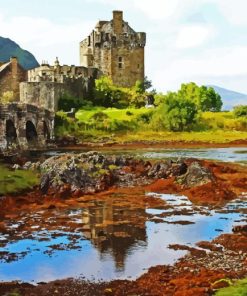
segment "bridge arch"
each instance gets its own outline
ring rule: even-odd
[[[26,138],[28,143],[30,144],[34,144],[38,142],[38,134],[35,126],[31,120],[27,120],[29,121],[26,121]]]
[[[54,135],[54,113],[50,111],[35,105],[31,105],[23,103],[0,104],[0,152],[7,150],[11,150],[17,148],[17,147],[24,150],[31,148],[38,148],[45,147],[47,140],[53,139]]]
[[[7,119],[6,121],[5,132],[7,144],[8,147],[13,145],[17,143],[17,133],[15,125],[13,120],[11,119]]]

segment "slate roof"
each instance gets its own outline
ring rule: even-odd
[[[11,62],[7,62],[9,63],[6,63],[1,66],[0,67],[0,73],[5,69],[11,64]]]

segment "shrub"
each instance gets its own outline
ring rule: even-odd
[[[60,111],[56,113],[55,120],[55,135],[59,137],[62,136],[66,136],[70,135],[79,130],[77,121],[76,120],[76,119],[68,117],[65,112],[61,111]]]
[[[153,124],[155,125],[155,129],[161,129],[165,127],[171,131],[178,131],[191,130],[193,124],[196,123],[198,111],[196,105],[190,100],[179,97],[176,93],[168,93],[164,102],[156,111],[153,120]]]
[[[237,105],[239,106],[235,106],[233,110],[233,113],[235,117],[247,117],[247,105]]]

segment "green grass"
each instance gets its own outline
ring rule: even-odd
[[[216,296],[247,296],[247,277],[246,279],[240,280],[236,282],[232,285],[226,288],[223,288],[217,291],[215,295]]]
[[[30,171],[18,170],[11,170],[6,167],[2,165],[0,165],[0,195],[8,194],[12,193],[16,193],[23,190],[30,189],[34,186],[39,184],[39,180],[38,175],[34,172]]]
[[[238,140],[247,140],[247,132],[231,131],[217,130],[215,131],[191,132],[170,132],[166,131],[160,132],[145,131],[141,131],[136,133],[127,133],[124,135],[116,135],[114,139],[118,142],[124,142],[147,141],[151,141],[162,142],[171,141],[194,142],[217,143],[227,143]]]
[[[209,128],[214,129],[235,130],[242,131],[246,131],[247,129],[247,118],[242,117],[242,118],[235,118],[233,112],[205,112],[203,113],[202,114],[201,123],[202,123]]]
[[[149,109],[143,108],[138,109],[132,108],[125,109],[107,108],[108,109],[100,108],[94,108],[90,110],[79,110],[76,114],[76,118],[81,122],[87,123],[94,114],[98,112],[102,112],[106,114],[111,120],[127,121],[131,121],[131,120],[136,118],[139,114],[144,114],[150,111]]]
[[[75,136],[82,142],[115,142],[119,143],[142,142],[181,142],[188,143],[192,142],[207,143],[227,143],[240,140],[247,140],[247,119],[243,118],[242,119],[234,118],[233,112],[205,112],[201,114],[201,118],[197,126],[190,132],[183,132],[155,131],[151,123],[140,121],[140,115],[147,114],[152,111],[149,109],[143,108],[137,109],[133,108],[123,109],[96,107],[89,109],[81,109],[76,114],[77,121],[72,124],[69,122],[73,119],[68,119],[67,126],[63,125],[56,129],[56,135],[71,135]],[[100,121],[92,117],[101,111],[109,117]]]

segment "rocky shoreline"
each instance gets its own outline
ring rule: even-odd
[[[188,190],[187,195],[191,194],[193,187],[197,191],[205,187],[208,191],[213,191],[217,198],[221,195],[227,199],[232,199],[237,196],[228,185],[222,188],[221,179],[216,176],[214,168],[221,167],[213,164],[208,166],[206,162],[192,159],[180,160],[175,161],[171,159],[160,161],[151,162],[131,157],[115,156],[107,156],[94,151],[76,154],[74,153],[66,153],[51,157],[42,162],[38,161],[33,163],[29,161],[22,166],[14,165],[13,169],[35,170],[40,172],[40,190],[43,196],[51,196],[60,198],[73,197],[77,197],[88,194],[93,194],[107,190],[112,187],[130,187],[151,185],[150,189],[156,186],[155,191],[156,193],[159,187],[165,187],[172,184],[177,193]],[[226,173],[234,173],[235,171],[229,168],[220,168]],[[246,183],[244,178],[243,183]]]

